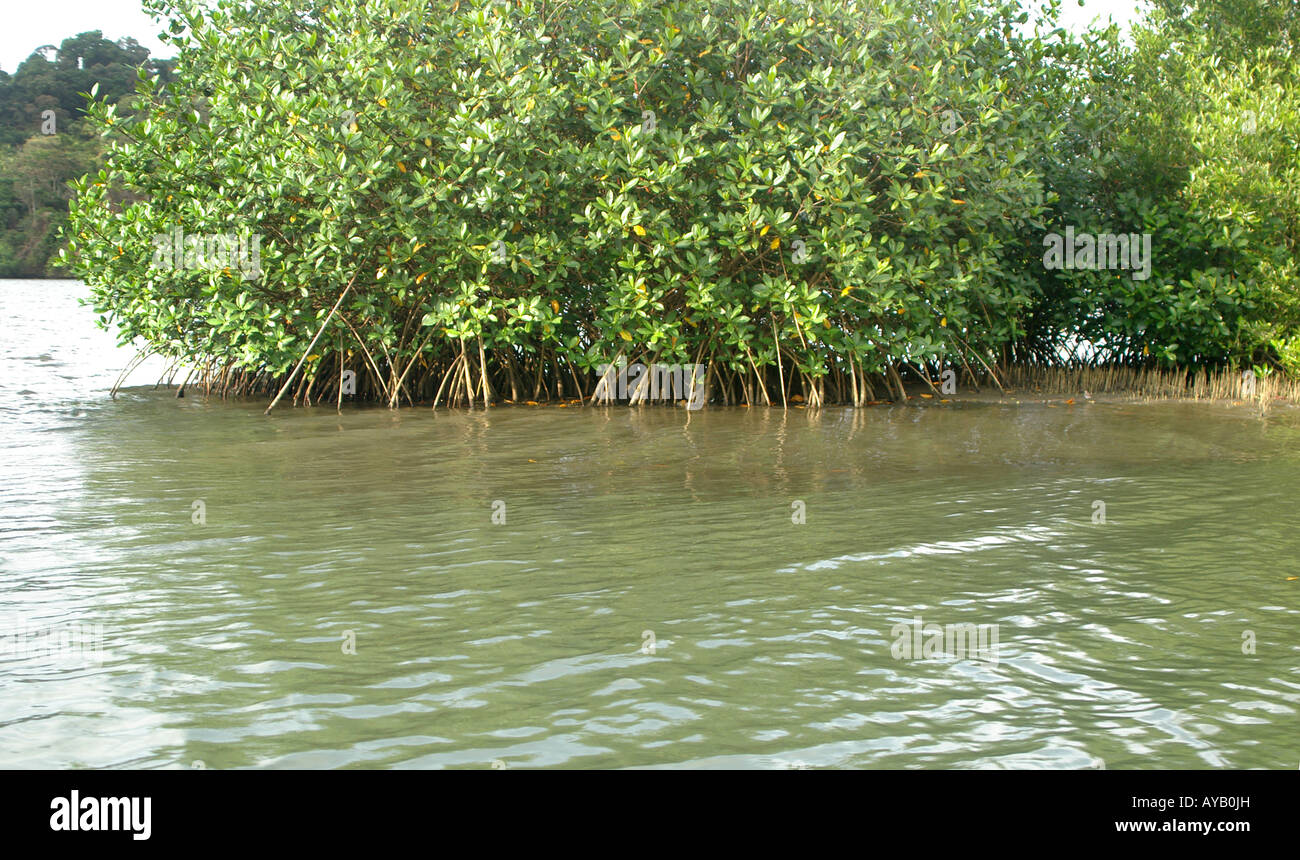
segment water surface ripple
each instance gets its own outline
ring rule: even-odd
[[[0,282],[0,432],[0,632],[102,624],[103,662],[74,654],[0,653],[0,767],[478,767],[593,767],[1296,768],[1295,713],[1300,704],[1297,503],[1300,419],[1285,410],[1261,418],[1236,408],[1198,404],[933,404],[828,410],[496,408],[485,411],[283,409],[265,419],[258,404],[175,397],[144,374],[114,401],[106,393],[127,357],[74,301],[84,288],[71,282]],[[997,659],[895,659],[893,626],[920,617],[924,623],[998,625]],[[191,522],[199,500],[207,522]]]

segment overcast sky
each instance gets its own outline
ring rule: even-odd
[[[102,30],[106,37],[113,40],[130,36],[149,49],[153,56],[170,56],[156,36],[161,27],[140,9],[139,0],[3,0],[6,7],[3,13],[3,26],[0,30],[0,68],[11,73],[37,47],[47,44],[57,45],[65,38],[89,30]],[[1124,27],[1135,17],[1139,0],[1084,0],[1082,6],[1075,0],[1065,0],[1063,15],[1066,26],[1075,30],[1084,29],[1093,18],[1113,18]],[[285,2],[285,0],[263,0],[263,2]]]

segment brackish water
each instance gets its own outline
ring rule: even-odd
[[[923,403],[820,411],[501,407],[478,411],[277,409],[155,390],[156,364],[113,401],[106,392],[129,357],[75,300],[85,289],[74,282],[0,282],[0,636],[0,767],[471,767],[1296,768],[1300,757],[1300,579],[1300,417],[1206,404]],[[918,617],[926,624],[998,625],[995,655],[896,660],[893,625]],[[22,650],[15,634],[98,626],[105,653]]]

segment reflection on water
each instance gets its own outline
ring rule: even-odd
[[[827,410],[496,408],[490,411],[278,410],[154,391],[148,368],[114,401],[106,393],[127,358],[75,303],[72,282],[0,282],[0,308],[8,322],[0,346],[0,634],[102,624],[104,652],[0,650],[0,766],[417,767],[659,766],[782,767],[1296,767],[1295,718],[1300,695],[1296,513],[1300,423],[1291,411],[1260,418],[1233,408],[1190,404],[934,405]],[[997,659],[894,659],[895,624],[998,625]]]

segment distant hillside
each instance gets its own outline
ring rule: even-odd
[[[98,83],[98,98],[117,104],[133,95],[139,69],[170,81],[173,61],[150,59],[148,50],[129,37],[113,42],[96,29],[65,39],[59,47],[41,46],[11,74],[0,70],[0,277],[30,277],[52,274],[48,266],[57,248],[57,228],[67,219],[68,181],[100,166],[103,143],[81,123],[86,104],[86,94]]]

